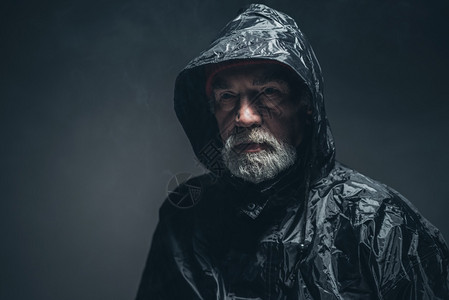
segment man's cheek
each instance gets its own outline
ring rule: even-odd
[[[231,134],[232,130],[234,126],[233,122],[227,116],[227,118],[216,114],[216,119],[220,135],[223,141],[225,141]]]
[[[227,127],[221,130],[220,131],[220,135],[223,142],[226,142],[229,138],[231,136],[231,132]]]

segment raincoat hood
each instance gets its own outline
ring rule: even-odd
[[[210,171],[215,172],[214,166],[220,158],[219,150],[222,145],[217,124],[214,116],[211,112],[205,89],[207,65],[236,60],[250,60],[257,59],[274,60],[291,68],[306,84],[310,91],[311,96],[312,114],[311,138],[309,148],[311,155],[306,163],[312,178],[318,179],[327,175],[334,165],[335,153],[335,147],[325,111],[323,99],[323,82],[320,67],[311,46],[292,18],[285,14],[260,4],[251,4],[234,19],[227,24],[207,49],[189,63],[177,78],[175,86],[174,105],[177,116],[185,131],[197,157]]]

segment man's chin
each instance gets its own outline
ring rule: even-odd
[[[259,128],[254,128],[251,132],[247,132],[245,136],[236,137],[232,136],[227,139],[221,153],[225,165],[233,175],[253,183],[259,183],[274,178],[281,172],[294,164],[296,159],[296,151],[295,147],[286,143],[278,141],[273,135]]]

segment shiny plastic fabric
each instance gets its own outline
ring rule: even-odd
[[[166,200],[160,211],[160,218],[136,299],[364,299],[449,299],[449,251],[439,231],[420,215],[410,202],[389,187],[335,162],[335,147],[324,109],[321,71],[312,49],[294,21],[286,15],[263,5],[252,4],[227,25],[207,50],[191,61],[178,77],[175,89],[175,110],[199,160],[212,172],[192,179],[178,188],[177,193],[192,197],[192,185],[200,193],[199,198],[192,207],[178,207]],[[259,184],[249,184],[217,169],[220,159],[218,150],[221,144],[215,119],[210,110],[205,92],[205,66],[236,59],[275,59],[290,67],[305,81],[312,94],[313,118],[311,135],[307,142],[307,158],[272,180]]]

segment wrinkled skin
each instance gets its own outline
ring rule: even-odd
[[[275,77],[269,80],[261,80],[268,76],[274,66],[266,65],[257,65],[253,66],[245,66],[233,67],[218,74],[215,80],[220,82],[220,86],[213,89],[213,100],[216,104],[214,110],[220,135],[224,142],[230,135],[237,131],[259,126],[269,131],[276,139],[291,144],[289,145],[298,146],[302,140],[305,120],[298,115],[300,106],[299,99],[294,99],[295,96],[288,82],[279,78]],[[282,68],[279,65],[274,67]]]
[[[392,189],[336,162],[334,143],[324,109],[321,72],[312,49],[292,19],[286,15],[262,5],[253,5],[228,24],[209,48],[192,61],[178,77],[175,89],[175,110],[199,160],[212,172],[193,179],[178,188],[178,193],[189,195],[191,186],[201,187],[201,198],[194,207],[179,208],[166,201],[161,208],[159,221],[136,299],[413,299],[449,299],[448,249],[439,231],[420,215],[410,202]],[[221,146],[221,138],[205,92],[205,66],[231,60],[256,58],[275,60],[291,68],[309,87],[312,98],[312,117],[310,133],[298,149],[303,159],[273,180],[259,184],[250,184],[232,176],[216,167],[219,159],[211,159],[211,150],[205,155],[204,149],[212,150]]]

